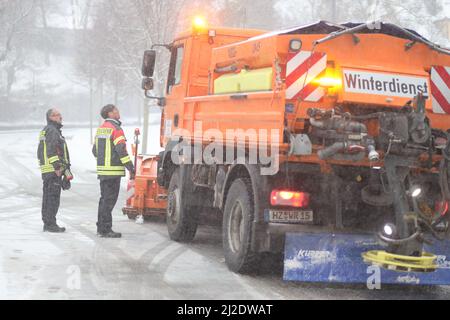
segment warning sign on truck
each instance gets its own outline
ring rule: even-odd
[[[424,77],[404,75],[371,72],[356,70],[344,70],[344,81],[345,91],[349,93],[355,93],[379,95],[395,97],[412,98],[421,93],[428,98],[430,89],[429,87],[428,78]]]
[[[441,114],[450,114],[450,67],[438,66],[432,67],[431,80],[431,89],[433,105],[433,109],[434,113]]]

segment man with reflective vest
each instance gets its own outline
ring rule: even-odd
[[[132,161],[127,151],[125,134],[121,127],[120,114],[118,108],[113,105],[106,105],[101,112],[101,117],[106,120],[101,127],[97,130],[93,152],[94,155],[97,159],[97,169],[98,179],[100,180],[101,196],[99,203],[97,228],[98,236],[106,238],[121,238],[122,234],[112,231],[112,212],[118,199],[120,188],[121,178],[125,176],[125,168],[129,171],[132,179],[134,179],[135,169]]]
[[[47,113],[47,126],[40,132],[39,143],[37,154],[39,161],[43,182],[42,218],[44,225],[43,232],[59,233],[63,233],[66,229],[58,226],[56,219],[60,204],[61,189],[70,189],[70,181],[73,177],[70,171],[70,159],[66,141],[62,134],[62,117],[60,112],[56,109],[50,109]]]

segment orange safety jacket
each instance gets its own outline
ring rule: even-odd
[[[97,131],[92,152],[97,159],[97,173],[99,179],[107,179],[121,177],[125,177],[125,167],[131,172],[134,172],[134,166],[126,148],[126,139],[123,131],[121,127],[121,122],[113,119],[107,119],[101,127]]]

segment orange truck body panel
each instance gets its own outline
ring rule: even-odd
[[[415,96],[404,97],[352,92],[344,87],[347,80],[344,73],[355,71],[381,77],[387,75],[414,78],[426,78],[428,90],[430,90],[430,71],[435,66],[450,66],[450,56],[431,49],[423,43],[416,43],[408,50],[404,49],[410,40],[383,34],[355,34],[359,40],[356,44],[353,35],[344,35],[314,47],[314,42],[330,34],[292,34],[288,35],[254,30],[211,28],[200,32],[191,31],[183,34],[174,40],[173,47],[184,47],[180,82],[168,88],[166,105],[161,120],[161,146],[165,148],[176,130],[183,130],[183,139],[200,140],[205,145],[211,142],[212,137],[208,136],[208,130],[213,129],[219,130],[223,134],[222,142],[226,144],[227,130],[276,130],[281,133],[276,141],[269,140],[268,144],[277,144],[280,148],[280,162],[287,161],[320,164],[323,172],[329,172],[331,163],[349,166],[371,166],[368,159],[356,162],[340,161],[321,161],[316,152],[322,146],[313,145],[314,153],[308,156],[287,156],[289,145],[283,142],[283,133],[287,123],[293,133],[303,129],[309,118],[306,111],[310,108],[318,108],[332,110],[338,105],[356,105],[373,110],[387,108],[400,109]],[[326,55],[326,67],[341,79],[342,86],[334,89],[324,89],[324,96],[318,101],[301,101],[297,99],[287,99],[287,72],[290,55],[289,47],[292,40],[301,40],[303,45],[301,51],[312,52]],[[255,92],[243,92],[227,94],[215,94],[215,81],[225,74],[236,74],[243,70],[257,70],[264,68],[272,68],[273,80],[270,90]],[[157,171],[156,158],[145,160],[136,180],[136,196],[132,206],[143,212],[147,208],[163,209],[167,202],[158,200],[158,194],[165,192],[158,187],[156,181]],[[450,114],[437,114],[433,112],[432,98],[426,100],[427,115],[431,122],[432,129],[450,130]],[[370,135],[376,137],[379,133],[378,123],[371,121],[365,121]],[[257,144],[264,140],[259,137],[258,132],[253,141],[249,136],[249,144]],[[214,70],[235,66],[235,71],[219,73]],[[286,107],[290,103],[295,112],[286,113]],[[177,117],[178,125],[172,120]],[[322,75],[329,71],[322,71]]]
[[[413,98],[348,92],[342,87],[327,94],[318,102],[290,100],[286,98],[286,71],[290,40],[299,39],[303,42],[302,50],[312,51],[314,41],[326,37],[328,34],[298,34],[290,35],[264,34],[239,42],[237,33],[226,37],[226,29],[222,29],[223,36],[218,36],[212,45],[207,34],[198,36],[182,37],[175,41],[174,45],[185,45],[185,52],[181,83],[173,87],[168,98],[162,125],[162,146],[166,145],[175,129],[184,129],[191,133],[200,130],[203,134],[210,129],[219,129],[225,138],[227,129],[262,129],[283,131],[286,117],[296,130],[303,128],[303,122],[309,118],[306,113],[309,108],[333,109],[337,104],[348,103],[383,108],[400,108]],[[430,79],[430,71],[433,66],[450,66],[450,56],[437,52],[420,43],[415,44],[408,52],[404,49],[409,40],[383,34],[358,34],[359,43],[355,44],[351,35],[345,35],[315,47],[315,52],[326,54],[328,65],[333,64],[334,73],[341,76],[344,84],[343,71],[367,72],[373,75],[390,75],[425,78]],[[273,76],[273,85],[271,91],[246,93],[246,99],[233,99],[233,94],[214,95],[214,81],[222,75],[215,73],[214,69],[234,65],[241,69],[248,68],[252,70],[264,68],[273,68],[273,75],[277,73],[277,63],[281,69],[281,83],[277,83],[277,78]],[[432,100],[428,99],[426,103],[427,115],[430,119],[433,128],[447,130],[450,126],[450,114],[433,114]],[[295,104],[297,113],[286,115],[285,108],[287,103]],[[179,126],[170,128],[171,123],[164,122],[165,119],[173,119],[175,115],[179,116]],[[270,143],[278,143],[283,149],[282,135],[279,140]],[[377,133],[377,126],[370,126],[372,133]],[[250,36],[242,29],[242,39]],[[202,127],[195,128],[195,122],[202,122]],[[206,134],[203,143],[210,142]],[[256,143],[261,140],[257,137]]]
[[[160,215],[164,214],[167,206],[167,201],[165,197],[168,192],[159,186],[156,180],[157,178],[157,165],[158,157],[148,157],[138,156],[138,171],[135,179],[132,183],[134,187],[134,192],[133,196],[129,198],[127,205],[123,210],[125,214],[138,215]]]

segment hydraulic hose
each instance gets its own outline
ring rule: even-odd
[[[353,121],[349,121],[342,119],[319,120],[313,119],[315,118],[310,118],[310,122],[312,126],[320,129],[331,130],[339,130],[349,132],[354,132],[367,133],[367,126],[362,123]]]
[[[367,133],[367,127],[363,123],[351,121],[347,121],[345,122],[341,122],[337,125],[337,129],[341,130],[346,131],[354,132]]]
[[[347,143],[343,142],[337,142],[332,145],[318,152],[318,155],[321,160],[325,160],[330,158],[332,157],[339,152],[344,150],[347,146]]]
[[[447,133],[447,145],[445,149],[443,151],[443,160],[441,161],[439,173],[439,183],[445,200],[450,201],[450,190],[449,179],[450,157],[450,134]]]
[[[325,121],[320,121],[313,118],[310,118],[310,122],[312,126],[318,128],[323,129],[327,129],[327,126],[325,125]]]
[[[425,226],[432,234],[436,239],[440,241],[444,241],[445,239],[445,237],[440,236],[436,230],[426,221],[423,219],[419,219],[419,220],[423,226]]]
[[[352,119],[357,120],[368,120],[380,118],[384,113],[380,112],[376,112],[378,113],[374,113],[365,115],[356,116],[352,115]]]
[[[349,132],[356,133],[367,134],[368,130],[366,125],[360,122],[352,121],[348,120],[348,117],[333,117],[329,119],[322,120],[318,120],[314,117],[318,112],[320,115],[320,110],[314,109],[310,109],[307,113],[311,116],[310,123],[312,126],[321,130],[332,130],[340,132],[344,132],[349,133]],[[319,157],[321,160],[325,160],[331,158],[339,152],[345,150],[350,145],[346,142],[337,142],[332,145],[318,152]],[[361,146],[359,147],[368,149],[368,154],[369,160],[375,162],[380,160],[380,156],[373,142],[371,144],[369,141],[367,147]]]
[[[443,159],[441,162],[439,176],[439,181],[442,192],[445,199],[445,200],[450,201],[450,189],[448,177],[449,162],[447,159]]]

